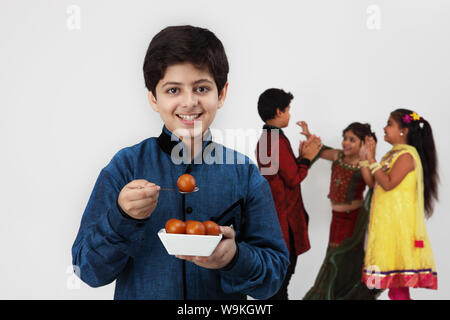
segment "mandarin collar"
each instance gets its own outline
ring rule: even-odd
[[[263,129],[268,130],[279,130],[279,132],[283,135],[285,135],[282,129],[278,127],[272,125],[266,124],[264,124]]]
[[[159,146],[166,154],[171,155],[172,153],[173,148],[177,146],[180,142],[181,144],[183,142],[164,125],[162,131],[160,135],[157,139],[157,142]],[[201,154],[203,154],[204,148],[212,142],[212,138],[211,131],[212,130],[208,129],[203,136],[203,143],[202,150]]]

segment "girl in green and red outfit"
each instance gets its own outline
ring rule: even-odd
[[[361,146],[366,136],[376,138],[369,125],[355,122],[343,130],[342,150],[323,146],[318,156],[313,161],[319,157],[327,160],[332,161],[330,190],[328,197],[331,201],[332,213],[329,240],[326,256],[313,286],[303,298],[306,300],[362,299],[376,299],[379,290],[369,290],[361,281],[361,275],[364,258],[364,241],[369,215],[368,207],[372,192],[372,188],[368,193],[365,200],[363,195],[367,185],[370,189],[374,186],[374,180],[368,168],[362,168],[360,162]],[[296,124],[301,126],[306,137],[310,137],[307,122],[301,121]]]

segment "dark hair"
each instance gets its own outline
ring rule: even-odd
[[[404,122],[403,119],[407,114],[412,114],[413,111],[406,109],[397,109],[390,114],[394,121],[398,124],[400,128],[408,128],[407,140],[407,144],[415,147],[420,157],[423,170],[424,190],[424,199],[426,215],[427,218],[431,217],[433,212],[434,200],[438,200],[438,184],[439,178],[437,170],[437,155],[432,130],[430,124],[424,118],[420,117],[420,120],[412,120],[408,123]]]
[[[342,133],[343,137],[347,131],[352,131],[360,140],[364,141],[366,136],[373,137],[376,142],[377,140],[376,133],[372,132],[370,124],[366,123],[365,124],[357,122],[353,122],[344,129]]]
[[[293,99],[293,95],[289,92],[285,92],[285,91],[281,89],[272,88],[266,90],[259,96],[258,105],[258,112],[262,120],[265,122],[268,120],[275,118],[276,114],[276,110],[284,111],[289,105],[291,100]]]
[[[206,67],[213,77],[217,86],[219,95],[226,83],[229,70],[228,60],[223,46],[221,42],[211,31],[201,28],[187,25],[185,26],[171,26],[164,29],[154,36],[149,45],[144,62],[143,69],[146,88],[156,96],[155,88],[160,80],[164,77],[167,67],[175,64],[188,62],[201,69]]]

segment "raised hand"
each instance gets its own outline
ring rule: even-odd
[[[302,128],[302,132],[299,133],[303,135],[308,139],[311,135],[311,133],[309,131],[308,124],[304,121],[299,121],[295,123]]]
[[[367,144],[366,146],[365,141],[362,141],[359,153],[359,156],[361,161],[366,160],[368,160],[367,155],[368,157],[368,153]]]
[[[367,159],[370,161],[377,161],[375,160],[376,152],[376,144],[377,144],[373,137],[371,137],[367,136],[365,139],[365,143],[367,150]]]
[[[318,137],[314,135],[310,135],[310,137],[305,141],[300,143],[300,153],[302,157],[311,160],[315,158],[319,152],[322,146],[321,139]]]

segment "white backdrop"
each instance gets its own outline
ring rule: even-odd
[[[167,25],[191,24],[211,29],[224,43],[230,63],[229,92],[225,106],[218,113],[212,127],[223,132],[228,129],[258,130],[263,126],[255,108],[259,94],[269,87],[278,87],[293,92],[291,125],[285,130],[295,151],[301,137],[294,121],[306,120],[327,145],[340,146],[342,129],[352,121],[370,122],[380,139],[378,154],[383,155],[390,147],[383,141],[383,127],[390,112],[399,106],[412,108],[431,122],[434,131],[440,163],[440,201],[436,204],[434,215],[427,225],[435,255],[439,280],[439,291],[414,289],[411,296],[416,299],[450,299],[450,260],[448,256],[450,209],[448,184],[450,156],[448,146],[450,111],[450,2],[431,0],[287,1],[128,1],[44,0],[36,1],[0,0],[0,189],[1,209],[0,236],[0,299],[109,299],[113,298],[114,284],[94,289],[75,280],[71,272],[71,250],[85,206],[99,172],[119,149],[160,133],[162,122],[148,104],[142,72],[142,65],[148,44],[154,34]],[[325,254],[331,213],[327,197],[331,164],[321,160],[312,169],[302,187],[305,204],[310,215],[310,233],[312,249],[300,257],[289,289],[290,299],[301,299],[312,284]],[[235,141],[222,141],[252,157],[256,141],[249,138],[246,145],[236,145]]]

